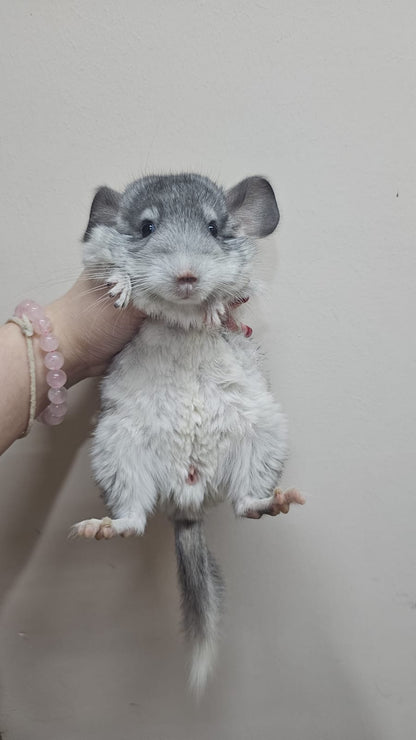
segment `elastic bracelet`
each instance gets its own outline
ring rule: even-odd
[[[18,325],[26,339],[29,367],[30,383],[29,417],[26,429],[22,436],[23,437],[29,433],[35,417],[36,403],[36,386],[35,361],[33,347],[33,334],[39,335],[39,345],[45,353],[44,364],[48,371],[46,376],[46,380],[49,387],[48,394],[49,404],[43,412],[38,416],[37,420],[50,425],[57,425],[62,422],[67,410],[67,390],[64,386],[67,380],[67,375],[63,369],[64,359],[62,353],[58,351],[59,343],[57,338],[52,332],[51,322],[44,312],[41,306],[32,300],[25,300],[18,305],[9,321]]]

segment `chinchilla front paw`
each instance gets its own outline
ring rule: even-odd
[[[227,310],[223,302],[217,302],[207,307],[204,317],[204,322],[207,326],[216,328],[220,327],[223,323],[227,315]]]
[[[116,271],[107,279],[107,284],[110,288],[108,295],[113,298],[119,296],[113,305],[117,308],[123,308],[127,306],[130,300],[131,294],[131,282],[129,276],[117,271]]]

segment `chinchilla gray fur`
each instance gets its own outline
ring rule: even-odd
[[[102,407],[92,446],[92,467],[112,518],[86,520],[73,526],[73,534],[97,538],[144,533],[147,518],[159,504],[174,522],[185,631],[192,646],[191,684],[197,693],[203,688],[213,665],[223,587],[219,570],[206,545],[202,524],[205,507],[227,499],[238,516],[256,516],[269,512],[287,452],[286,422],[264,379],[256,341],[228,328],[226,318],[230,305],[249,296],[255,240],[273,232],[280,217],[272,187],[263,177],[250,177],[226,192],[206,177],[196,174],[146,176],[130,184],[123,194],[101,187],[94,199],[84,241],[84,263],[93,278],[108,286],[120,309],[131,301],[148,315],[136,337],[115,357],[102,384]]]

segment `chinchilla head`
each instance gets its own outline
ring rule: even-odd
[[[279,213],[274,194],[269,182],[261,177],[249,177],[228,191],[223,190],[206,177],[197,174],[149,175],[130,184],[122,195],[104,186],[98,190],[92,205],[89,222],[84,237],[84,262],[96,276],[101,268],[103,281],[110,271],[116,269],[129,276],[132,288],[132,301],[141,309],[152,315],[172,317],[199,316],[208,306],[218,302],[228,303],[246,296],[249,282],[251,261],[254,253],[254,239],[263,237],[275,230],[279,220]]]

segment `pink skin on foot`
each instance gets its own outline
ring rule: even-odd
[[[288,514],[291,503],[302,505],[305,503],[305,499],[297,489],[291,488],[284,492],[278,488],[274,491],[272,503],[267,503],[263,509],[260,502],[259,509],[250,509],[245,512],[244,516],[248,518],[258,519],[265,514],[272,516],[276,516],[280,513]]]
[[[125,528],[121,531],[118,531],[114,525],[112,519],[108,517],[105,517],[101,519],[92,519],[86,520],[74,525],[71,529],[69,535],[70,538],[81,537],[88,539],[94,539],[98,540],[105,539],[110,539],[116,536],[128,537],[135,534],[135,530],[131,528]]]

